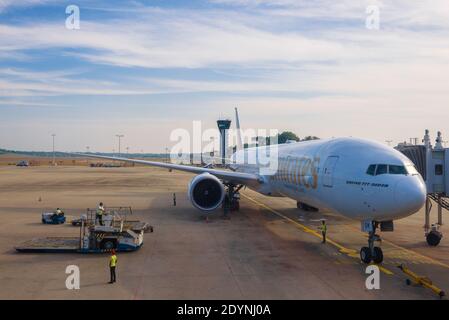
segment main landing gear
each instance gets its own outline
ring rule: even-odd
[[[243,185],[239,185],[227,184],[226,194],[222,206],[224,210],[224,215],[227,216],[228,211],[238,211],[240,208],[240,194],[239,192]]]
[[[375,241],[381,241],[380,236],[376,234],[376,230],[378,226],[378,222],[370,222],[371,226],[367,228],[369,236],[368,237],[368,247],[362,247],[360,251],[360,257],[362,261],[367,264],[373,262],[377,264],[382,263],[383,259],[383,253],[381,248],[375,246]]]

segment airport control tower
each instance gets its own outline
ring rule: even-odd
[[[227,156],[228,136],[228,131],[230,127],[231,123],[231,120],[227,119],[222,119],[217,121],[218,128],[220,132],[220,156],[222,160],[222,164],[225,165],[226,160]]]

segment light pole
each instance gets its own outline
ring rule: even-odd
[[[90,151],[90,147],[88,146],[86,146],[86,153],[89,153]],[[90,165],[90,161],[88,157],[86,161],[86,162],[88,166]]]
[[[124,136],[123,134],[117,134],[116,137],[118,137],[119,142],[118,155],[120,158],[121,150],[121,138],[125,137]]]
[[[126,147],[127,152],[127,156],[129,153],[129,146]]]
[[[52,134],[52,144],[53,160],[53,166],[55,166],[55,138],[56,134]]]

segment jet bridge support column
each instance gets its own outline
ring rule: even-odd
[[[443,225],[442,218],[442,196],[440,195],[438,195],[438,224],[439,226]]]
[[[442,216],[443,200],[441,194],[434,194],[432,195],[428,195],[426,200],[425,213],[425,225],[424,225],[426,241],[431,246],[437,246],[440,242],[443,236],[440,230],[440,226],[442,225]],[[437,223],[430,225],[430,213],[432,208],[432,204],[431,199],[432,199],[436,202],[438,207],[437,210],[438,215],[438,219]]]
[[[425,233],[426,234],[429,232],[430,228],[430,213],[432,208],[432,204],[431,200],[428,195],[426,198],[425,209],[425,223],[424,227]]]

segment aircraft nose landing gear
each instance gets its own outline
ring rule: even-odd
[[[378,226],[378,222],[370,222],[371,226],[364,226],[364,229],[368,229],[369,234],[368,241],[368,247],[362,247],[360,251],[360,257],[362,261],[367,264],[373,261],[374,263],[378,264],[383,262],[383,253],[381,248],[374,245],[375,241],[381,241],[380,236],[375,233]]]

